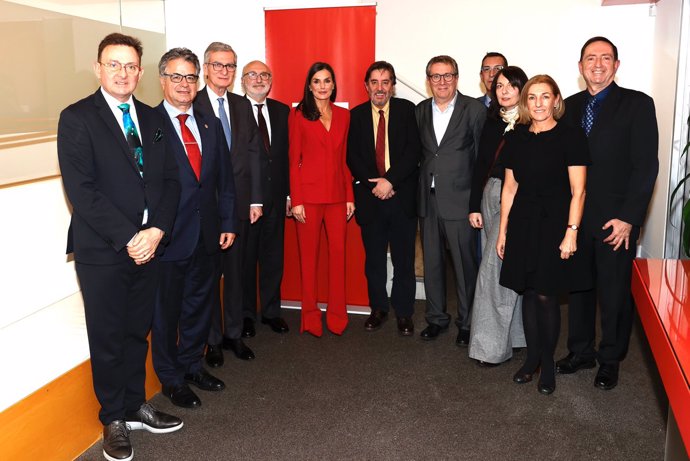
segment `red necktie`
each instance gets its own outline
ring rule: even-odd
[[[190,129],[186,126],[185,122],[189,116],[188,114],[179,114],[177,117],[180,122],[181,133],[187,155],[192,168],[198,180],[200,178],[201,166],[201,153],[198,145]]]
[[[386,132],[384,112],[383,110],[379,110],[380,115],[378,124],[375,150],[376,154],[376,163],[377,167],[380,177],[384,176],[386,171],[385,164],[385,140]]]

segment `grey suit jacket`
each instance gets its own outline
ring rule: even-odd
[[[416,105],[416,114],[422,146],[422,155],[418,193],[418,215],[426,218],[431,186],[433,177],[435,184],[435,191],[440,218],[454,220],[467,219],[469,211],[468,203],[475,160],[478,152],[479,141],[487,113],[485,106],[474,98],[463,95],[458,92],[454,110],[446,131],[440,143],[437,142],[433,126],[432,97]]]

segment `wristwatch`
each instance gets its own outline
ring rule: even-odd
[[[579,228],[579,226],[575,224],[569,224],[568,223],[567,228],[570,229],[577,231]]]

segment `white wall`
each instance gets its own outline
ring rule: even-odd
[[[493,0],[489,2],[441,0],[429,4],[418,0],[379,0],[377,7],[376,58],[392,62],[400,78],[422,91],[426,91],[424,69],[429,58],[439,54],[449,54],[459,62],[460,92],[480,96],[479,69],[482,57],[488,51],[499,51],[505,54],[511,64],[522,66],[528,75],[547,73],[555,78],[565,97],[585,88],[577,68],[581,46],[590,36],[605,35],[618,46],[621,62],[616,81],[622,86],[637,89],[653,96],[657,105],[661,136],[669,136],[673,112],[675,79],[672,71],[677,55],[674,39],[678,36],[680,0],[659,1],[657,17],[650,17],[648,4],[602,7],[601,0],[533,0],[516,4],[514,0]],[[228,42],[238,52],[238,67],[253,59],[265,59],[264,8],[341,6],[343,1],[303,1],[290,5],[280,1],[247,2],[216,0],[202,0],[193,11],[181,0],[167,0],[166,5],[166,30],[168,46],[187,46],[201,56],[210,41]],[[642,253],[648,257],[662,257],[665,222],[665,204],[668,185],[668,146],[661,142],[661,168],[651,213],[655,222],[649,224],[642,241]],[[203,24],[190,32],[190,25]],[[369,2],[349,2],[350,6]],[[241,90],[236,82],[234,92]],[[364,69],[352,71],[362,73]]]
[[[63,192],[60,177],[51,179],[0,189],[0,208],[3,214],[3,224],[0,228],[0,239],[3,243],[3,274],[2,291],[0,295],[0,332],[6,326],[79,291],[73,263],[68,261],[65,253],[70,214]]]

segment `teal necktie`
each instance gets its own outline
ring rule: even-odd
[[[123,123],[124,125],[127,143],[138,167],[139,173],[143,178],[143,150],[136,126],[133,121],[129,111],[130,105],[124,102],[117,107],[123,111]]]

